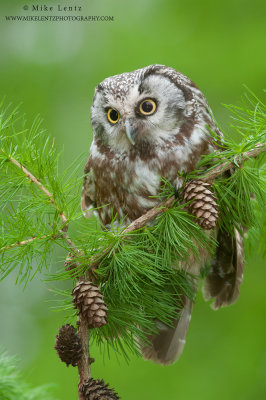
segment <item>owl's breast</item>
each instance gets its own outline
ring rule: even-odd
[[[178,170],[178,166],[172,163],[168,165],[155,158],[154,159],[145,161],[140,159],[131,160],[128,158],[107,158],[100,160],[92,160],[92,167],[95,179],[95,186],[96,206],[99,207],[98,213],[99,217],[104,225],[109,225],[116,215],[118,220],[125,219],[126,224],[136,219],[145,213],[150,209],[160,203],[161,199],[158,197],[162,183],[162,177],[173,183],[176,178]]]

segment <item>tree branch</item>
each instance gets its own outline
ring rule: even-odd
[[[12,157],[10,157],[9,160],[16,166],[20,169],[22,170],[29,180],[39,186],[40,189],[47,195],[50,200],[50,203],[54,205],[55,209],[56,208],[63,223],[65,224],[67,223],[67,219],[63,212],[61,212],[56,204],[54,199],[52,195],[42,184],[36,177],[21,164],[16,160]],[[63,228],[66,230],[67,230],[67,225]]]
[[[36,241],[48,238],[54,239],[59,236],[60,233],[63,237],[64,237],[68,244],[71,248],[74,253],[79,253],[79,249],[75,246],[74,242],[70,239],[66,232],[61,229],[57,232],[59,232],[59,234],[49,235],[44,235],[40,237],[32,237],[28,239],[22,240],[24,241],[19,241],[8,246],[7,246],[0,248],[0,252],[1,252],[12,249],[13,248],[26,245],[35,241]]]
[[[238,163],[240,164],[249,159],[257,157],[261,152],[266,152],[266,145],[258,144],[255,149],[242,153],[231,161],[227,161],[213,168],[211,171],[204,175],[199,176],[197,179],[207,182],[211,183],[216,178],[225,172],[233,167]],[[171,196],[167,201],[163,201],[157,206],[151,209],[146,213],[137,219],[132,222],[128,227],[123,230],[123,233],[128,233],[144,227],[149,222],[155,218],[159,215],[166,211],[166,209],[170,208],[173,203],[175,199],[175,196]],[[105,248],[99,256],[91,261],[90,266],[92,270],[95,270],[106,255],[109,252],[110,248]]]
[[[88,325],[87,321],[83,318],[81,314],[80,314],[79,318],[78,327],[79,335],[81,339],[82,351],[82,355],[81,359],[78,364],[79,378],[78,390],[79,394],[79,400],[85,400],[81,392],[81,389],[86,380],[90,379],[90,360],[91,362],[89,351],[89,332]]]
[[[17,242],[8,246],[0,248],[0,252],[12,249],[13,248],[20,246],[23,246],[38,240],[41,240],[49,237],[51,235],[44,235],[40,237],[32,237],[26,240]]]
[[[257,157],[261,152],[265,152],[266,150],[266,146],[261,144],[257,144],[256,148],[253,149],[249,151],[245,152],[234,158],[234,160],[225,162],[212,169],[209,173],[198,178],[206,182],[211,182],[220,175],[226,171],[233,167],[237,164],[242,164],[243,162],[248,160],[248,159]]]
[[[68,229],[67,218],[63,212],[59,210],[58,206],[57,206],[52,194],[48,191],[40,181],[27,169],[15,159],[12,156],[8,159],[17,167],[22,170],[28,179],[33,183],[34,183],[46,194],[50,201],[58,212],[63,224],[67,224],[63,228],[58,231],[63,235],[68,244],[75,253],[79,253],[78,249],[73,242],[66,233]],[[40,240],[45,238],[50,235],[46,235],[41,237],[33,237],[23,241],[18,242],[6,247],[0,248],[0,252],[14,248],[18,246],[22,246],[32,242],[36,240]]]

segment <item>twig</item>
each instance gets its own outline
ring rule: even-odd
[[[70,239],[66,232],[61,229],[57,232],[59,232],[59,234],[48,235],[44,235],[40,237],[32,237],[28,239],[11,244],[11,245],[0,248],[0,252],[1,252],[12,249],[13,248],[26,245],[35,241],[36,241],[48,238],[54,239],[59,236],[60,233],[65,239],[68,244],[71,248],[74,253],[79,253],[79,249],[75,246],[74,242]]]
[[[230,162],[228,161],[225,162],[212,169],[210,172],[205,175],[202,175],[202,176],[198,178],[206,182],[211,182],[220,175],[234,166],[238,163],[243,163],[243,162],[248,160],[248,159],[257,157],[261,152],[265,152],[266,150],[266,146],[261,144],[257,144],[256,148],[253,149],[249,151],[245,152],[234,158],[234,160]]]
[[[19,246],[23,246],[28,244],[34,241],[41,240],[49,237],[51,235],[43,235],[45,236],[37,237],[32,237],[26,240],[17,242],[8,246],[0,248],[0,252],[6,251]]]
[[[42,184],[36,177],[21,164],[16,160],[14,158],[10,157],[9,160],[15,165],[22,170],[29,180],[39,186],[40,189],[47,195],[50,200],[50,203],[53,204],[59,213],[59,215],[63,223],[65,224],[67,223],[67,219],[63,212],[61,212],[56,204],[54,199],[52,195]],[[63,228],[66,230],[67,230],[67,225]]]
[[[59,230],[59,231],[65,239],[70,247],[74,253],[80,254],[80,250],[76,247],[75,243],[71,240],[65,231],[61,230]]]
[[[69,237],[66,232],[68,228],[67,218],[63,212],[59,210],[58,206],[56,204],[52,194],[44,186],[33,174],[14,158],[10,156],[9,160],[16,166],[23,171],[26,176],[29,180],[37,185],[48,197],[50,201],[59,213],[60,218],[65,226],[61,229],[59,231],[66,240],[68,244],[75,253],[79,253],[78,249],[73,242]],[[40,237],[33,237],[23,241],[15,243],[9,246],[1,248],[0,251],[8,250],[18,246],[22,246],[27,244],[36,240],[40,240],[48,237],[48,235]]]

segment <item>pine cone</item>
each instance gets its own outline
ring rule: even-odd
[[[100,379],[95,380],[92,378],[90,378],[83,384],[81,388],[81,392],[84,397],[85,400],[117,400],[121,398],[114,391],[114,389],[108,387],[108,384],[105,384],[103,380],[98,380]]]
[[[190,202],[188,206],[189,212],[197,218],[197,222],[203,229],[208,230],[214,228],[216,225],[218,217],[218,206],[216,202],[215,194],[211,191],[211,185],[207,183],[200,180],[191,180],[185,184],[182,194],[183,200],[186,202]]]
[[[82,350],[81,341],[79,336],[76,332],[75,328],[71,325],[68,324],[63,326],[59,329],[59,333],[56,337],[56,343],[55,348],[62,362],[64,362],[68,365],[76,366],[81,358],[82,354]]]
[[[107,323],[107,307],[103,299],[103,297],[98,287],[94,285],[89,281],[88,282],[80,281],[72,291],[74,307],[78,309],[80,314],[82,314],[83,318],[87,320],[89,328],[99,328]]]

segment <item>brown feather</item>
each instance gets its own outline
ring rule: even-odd
[[[142,353],[145,358],[153,361],[154,362],[166,365],[174,363],[179,358],[182,353],[186,340],[186,336],[190,321],[193,307],[193,301],[184,296],[184,306],[182,310],[179,318],[173,321],[173,327],[168,327],[159,322],[158,327],[159,333],[154,335],[148,338],[150,341],[150,345],[146,345],[142,347]]]
[[[236,301],[239,295],[239,289],[243,279],[244,259],[244,253],[243,240],[239,232],[235,228],[234,232],[235,236],[234,238],[226,232],[219,230],[217,239],[218,243],[216,250],[214,259],[212,261],[210,272],[205,282],[205,286],[203,288],[203,293],[206,300],[214,299],[213,308],[217,309],[223,306],[229,305]]]

